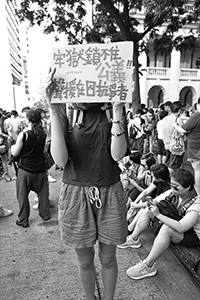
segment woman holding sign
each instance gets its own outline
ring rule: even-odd
[[[120,170],[117,162],[125,156],[127,149],[127,142],[123,119],[123,103],[117,102],[113,103],[113,117],[112,122],[109,122],[106,112],[104,103],[92,103],[72,104],[73,107],[79,111],[79,116],[78,121],[71,131],[68,130],[69,124],[65,110],[65,105],[51,103],[53,93],[55,89],[54,80],[55,68],[48,76],[46,88],[46,94],[50,105],[51,127],[51,152],[56,164],[64,168],[62,185],[60,195],[58,216],[62,240],[69,246],[75,250],[78,259],[80,275],[86,298],[87,300],[95,300],[95,285],[96,275],[94,263],[94,246],[98,240],[99,248],[99,256],[102,268],[102,273],[104,288],[104,300],[113,300],[118,273],[116,255],[116,246],[125,242],[127,234],[126,211],[126,203],[120,179]]]

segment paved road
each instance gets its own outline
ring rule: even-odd
[[[25,229],[18,227],[15,223],[18,211],[18,206],[15,194],[15,182],[10,182],[0,181],[0,198],[4,206],[13,210],[14,214],[6,218],[0,218],[0,300],[73,300],[84,299],[81,285],[79,281],[76,258],[72,250],[61,244],[57,219],[57,205],[59,192],[61,181],[61,172],[51,169],[52,173],[57,179],[57,183],[50,183],[50,197],[52,206],[51,213],[51,219],[45,222],[38,216],[38,212],[32,209],[34,202],[35,193],[30,193],[31,214],[30,219],[30,227]],[[127,278],[126,273],[127,268],[145,257],[151,246],[154,237],[150,229],[140,237],[144,246],[137,250],[129,249],[124,250],[120,249],[117,250],[119,265],[119,277],[116,290],[115,300],[189,300],[195,300],[200,299],[200,291],[186,274],[184,269],[168,251],[157,261],[158,274],[154,277],[135,281]],[[98,274],[97,291],[98,299],[103,299],[102,284],[100,274],[100,267],[96,250],[96,256],[95,261]]]

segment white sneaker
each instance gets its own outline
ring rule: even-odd
[[[51,176],[53,175],[48,175],[48,181],[49,183],[53,183],[57,181],[56,179]]]
[[[154,276],[157,272],[157,270],[154,263],[152,267],[147,266],[146,262],[144,261],[142,261],[136,264],[136,265],[129,268],[126,273],[127,273],[128,277],[130,277],[132,279],[142,279],[142,278]]]
[[[128,236],[125,243],[121,245],[117,245],[117,247],[121,249],[130,248],[140,248],[142,246],[140,241],[139,239],[135,240],[132,240],[134,239],[130,236]]]
[[[9,216],[13,214],[13,211],[5,208],[4,209],[1,205],[0,210],[0,217],[5,217]]]
[[[38,209],[38,203],[34,205],[33,204],[33,209],[36,210]]]

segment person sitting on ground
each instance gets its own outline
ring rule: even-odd
[[[170,197],[174,197],[180,217],[179,221],[166,216],[159,211],[157,204],[154,200],[150,204],[146,216],[150,215],[150,218],[157,218],[162,224],[160,229],[155,239],[149,254],[144,260],[131,267],[127,271],[127,275],[132,279],[141,279],[147,277],[154,276],[157,272],[155,263],[168,248],[171,242],[177,244],[190,248],[200,246],[200,195],[198,195],[194,187],[194,183],[195,183],[193,174],[189,170],[181,169],[176,169],[171,174],[171,189],[172,193],[168,198],[168,202]],[[146,220],[142,215],[136,225],[132,239],[135,244],[134,248],[139,248],[141,244],[138,237],[141,232],[146,229],[149,223],[148,216]],[[136,234],[137,229],[140,233]]]
[[[123,170],[121,175],[120,176],[126,199],[128,200],[130,193],[136,194],[136,197],[139,193],[139,189],[132,184],[131,185],[130,178],[136,183],[134,184],[139,186],[140,181],[143,180],[143,176],[145,169],[145,167],[141,164],[141,160],[142,154],[136,150],[129,155],[127,162],[127,158],[125,158],[125,162],[121,167],[121,162],[120,165],[121,169]],[[127,201],[127,206],[128,208],[129,204]]]
[[[135,200],[141,192],[143,192],[147,187],[151,185],[152,181],[153,178],[150,170],[151,166],[155,164],[156,162],[154,156],[150,153],[145,155],[141,158],[141,164],[142,168],[140,172],[136,178],[132,176],[127,176],[126,180],[127,180],[129,188],[128,198],[127,205],[128,203],[127,207],[129,207],[131,202]]]
[[[151,183],[153,178],[151,173],[150,169],[152,165],[156,164],[156,160],[154,155],[151,153],[147,153],[141,157],[141,164],[144,168],[143,172],[139,177],[138,179],[141,181],[144,180],[143,185],[145,188],[149,186]]]
[[[141,175],[142,174],[144,170],[144,166],[141,165],[141,160],[142,154],[136,150],[129,154],[131,155],[126,156],[121,160],[120,160],[118,164],[121,170],[122,170],[121,177],[122,184],[125,189],[128,185],[127,180],[127,176],[137,177]]]
[[[170,176],[168,167],[164,164],[153,164],[150,168],[151,173],[153,178],[151,184],[145,189],[143,189],[135,198],[135,194],[131,193],[129,194],[130,199],[128,199],[128,200],[130,204],[130,208],[127,215],[127,219],[129,220],[134,213],[134,210],[140,208],[146,207],[147,203],[140,200],[149,195],[154,198],[169,189],[170,189]],[[131,183],[134,184],[133,180],[130,180]]]

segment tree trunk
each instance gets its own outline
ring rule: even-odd
[[[133,73],[134,88],[132,94],[132,111],[134,115],[136,111],[140,106],[141,104],[140,93],[139,76],[139,69],[138,56],[139,58],[138,44],[136,43],[134,43],[133,64],[134,66],[135,67]]]

